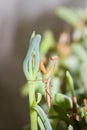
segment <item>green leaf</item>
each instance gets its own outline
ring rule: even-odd
[[[86,25],[83,31],[83,39],[87,39],[87,27]]]
[[[85,117],[84,118],[87,125],[87,111],[85,107],[80,107],[77,112],[78,112],[78,114],[81,118]]]
[[[72,102],[71,98],[63,94],[59,93],[58,92],[55,96],[55,99],[56,103],[60,109],[64,109],[64,111],[65,111],[70,108],[72,108]]]
[[[69,125],[68,130],[74,130],[72,125]]]
[[[37,104],[39,104],[42,98],[42,97],[41,93],[37,93],[37,102],[36,100]]]
[[[39,70],[39,64],[40,60],[39,51],[39,45],[41,40],[41,36],[37,34],[36,36],[35,33],[33,33],[30,40],[30,45],[26,56],[23,63],[23,70],[25,75],[28,81],[29,80],[34,80],[36,78],[38,70]]]
[[[75,30],[72,36],[73,41],[78,42],[80,41],[83,35],[83,34],[82,30],[78,29],[76,30]]]
[[[73,55],[71,55],[62,61],[63,65],[69,69],[70,71],[71,72],[73,73],[71,74],[77,73],[75,72],[79,71],[79,67],[78,67],[79,65],[79,61],[77,57]]]
[[[87,88],[86,83],[87,77],[86,79],[87,73],[87,60],[85,61],[81,64],[79,70],[80,68],[80,72],[81,80],[84,84],[85,91],[86,90],[87,90],[86,86]]]
[[[46,31],[44,34],[41,44],[40,49],[40,53],[43,57],[44,56],[48,53],[49,49],[52,49],[50,48],[54,47],[54,39],[53,35],[51,31]]]
[[[82,62],[86,60],[87,60],[87,54],[86,50],[81,46],[83,45],[77,44],[72,44],[72,48],[73,54],[80,60],[78,61],[82,61]]]
[[[79,108],[77,112],[80,117],[83,118],[85,115],[85,107],[80,107],[82,108]]]
[[[84,118],[87,125],[87,109],[84,107],[80,107],[77,112],[78,112],[78,113],[81,118],[85,117]]]
[[[45,84],[41,81],[33,81],[33,84],[31,81],[31,87],[32,85],[35,86],[35,91],[36,93],[40,93],[45,96]],[[28,82],[22,87],[21,92],[21,94],[24,96],[28,96],[29,92],[29,89]]]
[[[38,114],[42,121],[45,128],[45,130],[52,130],[52,128],[50,124],[49,120],[47,116],[44,112],[40,106],[37,105],[33,107],[34,109]]]
[[[38,117],[38,123],[41,130],[45,130],[45,128],[42,121],[40,117]]]
[[[53,78],[51,82],[51,86],[50,91],[51,99],[52,103],[55,103],[55,96],[59,91],[60,93],[60,80],[57,78]]]
[[[61,7],[56,10],[56,14],[61,18],[70,24],[75,27],[78,25],[79,20],[83,17],[84,13],[85,12],[81,9],[76,9],[74,8],[70,9],[65,7]]]
[[[76,95],[74,93],[74,85],[73,80],[69,72],[67,70],[66,75],[66,77],[69,88],[72,95],[72,96]]]
[[[58,115],[58,118],[65,121],[66,123],[66,119],[68,122],[68,120],[67,116],[66,116],[69,111],[72,107],[72,102],[71,98],[63,94],[59,93],[55,95],[55,104],[53,104],[53,107],[56,113],[57,111]]]
[[[87,110],[85,113],[85,121],[87,125]]]

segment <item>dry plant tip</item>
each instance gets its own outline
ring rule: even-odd
[[[53,61],[56,61],[58,58],[58,56],[52,56],[49,58]]]

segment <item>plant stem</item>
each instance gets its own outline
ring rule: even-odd
[[[28,82],[29,92],[29,101],[30,115],[30,122],[31,130],[38,130],[37,123],[37,115],[36,111],[31,107],[33,107],[33,103],[36,101],[35,96],[35,85],[32,83]]]

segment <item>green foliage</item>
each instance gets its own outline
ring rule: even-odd
[[[52,48],[53,46],[54,48],[54,38],[52,32],[48,31],[46,32],[45,32],[41,43],[40,50],[40,54],[43,56],[47,54],[48,50]]]
[[[60,110],[63,109],[64,109],[65,112],[66,110],[72,108],[72,101],[70,97],[60,93],[57,93],[55,96],[56,105],[57,103],[59,108],[60,106]]]
[[[69,72],[67,70],[66,75],[66,77],[69,88],[72,95],[72,96],[76,95],[74,93],[74,87],[73,80]]]
[[[42,121],[45,128],[45,130],[52,130],[52,128],[46,115],[42,109],[42,108],[37,105],[37,106],[32,107],[37,111],[37,112]]]
[[[83,9],[76,9],[74,8],[70,9],[65,7],[61,7],[56,10],[56,14],[61,18],[70,24],[75,27],[77,27],[78,23],[81,18],[83,18],[84,14],[84,13]]]
[[[57,15],[64,20],[74,27],[72,34],[69,35],[69,32],[63,32],[60,36],[58,41],[56,41],[54,37],[52,32],[50,31],[45,32],[41,41],[41,37],[40,35],[35,35],[35,33],[33,33],[31,37],[28,51],[23,64],[23,69],[27,82],[23,87],[22,90],[22,94],[25,95],[29,96],[30,119],[30,124],[31,130],[38,130],[37,124],[38,124],[40,129],[43,130],[62,130],[60,129],[69,130],[78,130],[87,129],[87,15],[86,10],[80,9],[71,9],[63,7],[57,9],[56,12]],[[41,42],[40,50],[41,57],[40,59],[39,50],[40,40]],[[58,55],[58,59],[56,59],[54,55]],[[32,126],[36,126],[36,128],[34,127]],[[85,103],[84,101],[85,98]]]
[[[68,130],[73,130],[73,127],[70,125],[69,124]]]
[[[44,124],[43,123],[40,117],[38,115],[38,123],[41,130],[45,130]]]
[[[29,80],[34,80],[36,78],[39,68],[40,57],[39,54],[39,46],[41,38],[41,36],[39,35],[34,36],[36,35],[33,33],[30,40],[30,45],[26,56],[24,60],[23,67],[24,73],[28,81]]]
[[[54,109],[58,114],[61,119],[66,120],[67,118],[67,116],[66,116],[68,113],[68,109],[69,111],[72,107],[72,99],[69,97],[63,94],[59,93],[58,92],[55,96],[55,102],[53,106],[54,106]]]

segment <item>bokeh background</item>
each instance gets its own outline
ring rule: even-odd
[[[70,29],[69,25],[66,25],[66,23],[58,18],[55,14],[55,10],[56,8],[61,6],[74,7],[79,7],[84,8],[87,4],[87,0],[45,0],[47,1],[41,0],[0,0],[0,130],[22,130],[23,126],[27,125],[29,120],[28,99],[27,97],[22,97],[20,92],[23,84],[26,82],[25,78],[22,71],[22,65],[27,49],[30,36],[33,30],[35,30],[37,34],[38,33],[43,34],[44,30],[50,29],[52,30],[55,36],[55,38],[57,38],[60,31],[66,26],[67,29]]]

